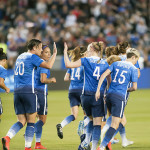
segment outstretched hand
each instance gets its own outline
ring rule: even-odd
[[[57,48],[55,43],[54,41],[53,48],[53,54],[57,54]]]
[[[68,51],[68,47],[65,41],[64,46],[64,53]]]

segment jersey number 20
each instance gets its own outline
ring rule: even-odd
[[[17,62],[16,64],[15,75],[19,75],[17,74],[22,75],[24,74],[24,63],[22,62]]]

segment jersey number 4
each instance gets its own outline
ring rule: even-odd
[[[93,76],[97,77],[97,80],[99,80],[100,76],[100,67],[96,67],[93,73]]]
[[[19,75],[17,74],[22,75],[24,74],[24,63],[22,62],[19,63],[18,61],[16,64],[15,73],[15,75]]]
[[[125,78],[126,79],[124,74],[128,72],[123,70],[120,75],[121,78],[118,79],[119,84],[123,84],[125,82]],[[117,82],[117,80],[116,79],[120,70],[118,69],[116,69],[116,73],[114,78],[112,82]],[[121,79],[122,77],[122,81]]]

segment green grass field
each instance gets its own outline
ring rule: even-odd
[[[48,115],[47,122],[43,129],[42,144],[49,150],[77,150],[80,141],[77,132],[78,123],[83,117],[82,111],[80,107],[79,115],[78,119],[67,126],[63,130],[64,134],[64,138],[62,140],[57,137],[56,128],[56,124],[60,122],[68,115],[70,115],[70,108],[68,99],[68,95],[67,91],[49,91],[48,100],[49,107],[48,110]],[[127,124],[126,129],[127,137],[135,142],[135,144],[126,148],[121,148],[121,141],[117,144],[112,146],[113,150],[120,150],[124,149],[129,150],[150,150],[150,90],[139,90],[130,94],[130,98],[127,106],[125,112],[127,119]],[[4,112],[2,116],[2,120],[0,124],[0,138],[6,135],[9,128],[17,121],[16,118],[13,106],[13,93],[9,94],[1,93],[0,96],[2,100]],[[25,131],[25,127],[10,141],[10,150],[24,150],[24,139],[23,135]],[[0,149],[2,149],[2,145],[0,143]],[[120,139],[120,135],[116,136]],[[34,148],[34,140],[32,146]]]

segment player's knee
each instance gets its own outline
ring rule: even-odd
[[[23,120],[19,121],[23,126],[24,127],[26,123],[26,120]]]
[[[112,128],[117,129],[119,126],[119,122],[112,122],[111,125]]]

